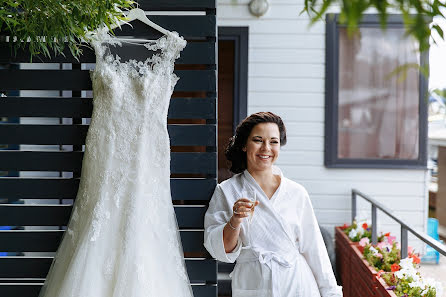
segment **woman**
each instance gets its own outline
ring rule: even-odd
[[[233,297],[245,297],[249,296],[262,297],[342,297],[342,288],[337,286],[329,259],[312,207],[308,194],[302,186],[286,178],[274,164],[280,154],[280,147],[286,143],[286,130],[281,118],[271,112],[260,112],[250,116],[240,123],[225,152],[227,159],[232,162],[230,170],[237,174],[216,187],[205,216],[205,228],[204,245],[211,255],[221,261],[231,263],[238,261],[231,275]],[[255,190],[257,200],[254,204],[240,193]],[[252,219],[247,219],[252,214]]]

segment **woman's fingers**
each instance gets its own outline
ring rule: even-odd
[[[233,209],[233,212],[236,214],[241,214],[246,212],[247,213],[251,211],[251,208],[237,208],[237,207]]]
[[[238,207],[251,205],[252,202],[248,201],[250,200],[243,201],[240,199],[238,200],[234,203],[234,207],[235,207],[239,206]]]
[[[252,202],[248,199],[244,198],[240,198],[234,203],[233,210],[234,217],[239,219],[243,218],[248,217],[253,210],[253,207],[259,205],[259,201]]]
[[[244,208],[239,208],[235,207],[233,210],[233,213],[239,217],[241,218],[244,217],[245,217],[250,214],[249,213],[250,209]]]
[[[233,210],[235,210],[239,212],[242,211],[250,211],[253,206],[253,204],[252,203],[238,202],[234,204]]]
[[[249,216],[249,212],[245,212],[237,213],[234,212],[234,217],[239,218],[244,218]]]
[[[241,198],[235,202],[233,208],[233,212],[235,216],[235,217],[240,218],[248,217],[253,209],[253,207],[257,206],[259,203],[257,200],[254,204],[251,201],[245,198]]]
[[[248,207],[252,207],[252,203],[254,203],[250,200],[245,198],[240,198],[240,199],[236,201],[234,205],[238,205],[243,206],[243,205]],[[260,204],[260,203],[257,199],[254,204],[254,206],[256,206]]]

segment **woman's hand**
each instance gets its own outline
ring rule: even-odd
[[[255,201],[254,206],[253,203],[248,199],[244,198],[240,198],[235,202],[233,206],[233,210],[232,223],[234,227],[238,227],[241,223],[243,219],[244,218],[249,216],[251,211],[253,211],[255,206],[259,205],[259,201]]]
[[[225,252],[228,253],[233,251],[237,244],[238,239],[240,230],[240,226],[244,218],[248,216],[250,212],[254,210],[254,207],[260,203],[257,200],[254,204],[249,200],[245,198],[241,198],[235,202],[233,206],[233,214],[223,230],[223,240]]]

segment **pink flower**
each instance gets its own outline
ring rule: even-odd
[[[395,240],[396,240],[396,236],[388,236],[387,239],[389,244],[392,245]]]
[[[387,243],[383,242],[379,242],[377,245],[378,248],[382,250],[387,246]]]
[[[413,254],[414,250],[413,247],[409,246],[408,247],[408,253],[409,255]]]
[[[366,237],[362,238],[359,242],[359,246],[365,247],[366,245],[370,243],[370,241],[368,237]]]
[[[383,257],[381,253],[379,253],[375,254],[376,257],[381,258]]]

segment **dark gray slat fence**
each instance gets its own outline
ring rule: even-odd
[[[61,230],[33,231],[15,230],[1,231],[0,229],[0,251],[5,252],[55,252],[60,244],[63,235],[65,231]],[[203,231],[180,231],[180,234],[184,252],[206,252],[203,243],[204,234]]]
[[[90,70],[22,70],[10,69],[8,70],[0,70],[0,89],[3,90],[92,90],[92,83],[90,79]],[[217,73],[213,70],[178,70],[174,72],[180,79],[175,87],[175,91],[196,92],[200,91],[209,92],[216,92],[215,82]]]
[[[49,270],[53,257],[0,257],[0,278],[45,278]],[[217,278],[215,266],[217,262],[213,259],[199,260],[191,259],[186,259],[186,267],[191,281],[204,281],[215,282]]]
[[[170,0],[139,0],[136,1],[141,9],[151,11],[155,10],[184,11],[191,10],[196,11],[210,9],[216,9],[216,4],[215,0],[190,0],[186,1]]]
[[[72,152],[56,151],[52,152],[38,151],[0,151],[0,170],[7,171],[57,171],[80,172],[82,165],[83,152]],[[215,174],[216,168],[216,153],[208,152],[209,153],[185,152],[171,152],[171,172],[185,174]]]
[[[170,138],[170,145],[173,146],[203,146],[216,147],[216,125],[211,124],[209,125],[168,125],[168,131]]]
[[[26,205],[0,204],[0,226],[66,226],[70,217],[72,209],[72,205]],[[178,221],[179,228],[184,229],[204,229],[204,215],[206,210],[204,206],[174,206],[175,213]]]
[[[87,98],[45,97],[5,97],[0,99],[0,116],[7,117],[75,117],[90,118],[92,114],[93,104],[93,98]],[[170,101],[168,116],[169,119],[216,119],[216,98],[172,98]]]
[[[38,297],[42,284],[25,283],[9,284],[0,284],[0,296],[5,297]],[[193,285],[192,288],[194,297],[202,297],[217,296],[217,285]]]
[[[206,69],[214,69],[216,61],[215,56],[216,27],[215,24],[215,1],[203,0],[190,0],[186,1],[172,0],[152,0],[148,1],[141,1],[141,8],[148,10],[200,10],[205,11],[207,15],[200,19],[204,20],[207,18],[212,21],[208,22],[212,28],[207,32],[214,32],[213,35],[207,35],[204,28],[195,24],[191,30],[198,30],[204,32],[202,35],[199,31],[196,35],[187,35],[183,29],[188,26],[188,22],[180,22],[176,24],[182,30],[177,30],[182,35],[189,39],[188,46],[182,53],[182,58],[179,59],[176,64],[205,64],[210,65]],[[172,194],[174,198],[195,200],[198,194],[196,193],[198,189],[195,181],[206,182],[209,187],[199,195],[201,199],[208,200],[214,189],[216,182],[215,178],[202,180],[190,179],[185,180],[177,179],[171,180],[172,188]],[[4,284],[0,285],[0,296],[23,297],[36,297],[40,289],[39,285],[35,286],[27,283],[18,283],[11,285]],[[217,295],[216,281],[211,281],[215,285],[194,287],[195,297],[208,297]],[[129,33],[135,37],[148,38],[155,38],[159,35],[148,32],[147,27],[136,22],[137,30],[132,30],[125,34]],[[215,96],[216,88],[215,78],[213,80],[214,88],[209,89],[179,88],[184,78],[180,73],[180,80],[175,91],[201,91],[210,92],[209,96]],[[211,47],[204,50],[206,54],[197,55],[197,51],[199,47],[204,47],[199,42],[195,42],[195,39],[204,40]],[[36,234],[28,234],[23,237],[22,246],[28,245],[28,243],[33,242]],[[200,243],[199,248],[192,248],[189,252],[196,252],[202,250],[202,238],[198,237],[191,242]],[[183,238],[189,234],[183,235],[182,239],[185,252],[188,248],[188,241]],[[197,45],[196,50],[191,50],[191,56],[187,57],[187,49]],[[180,17],[169,18],[163,17],[159,17],[167,21],[172,19],[181,20]],[[39,193],[36,195],[53,194],[43,189],[44,193]],[[167,22],[164,26],[172,31],[173,29]],[[214,59],[204,61],[207,55]],[[158,23],[163,24],[163,20],[157,20]],[[70,191],[76,193],[77,187]],[[216,147],[215,143],[207,147]],[[72,118],[79,118],[79,116],[73,115]],[[5,242],[0,237],[0,243]],[[135,36],[140,32],[141,36]],[[39,237],[45,242],[45,238]],[[215,118],[208,120],[215,121]],[[141,55],[146,54],[141,51]],[[62,89],[57,86],[57,90]],[[73,182],[78,182],[78,180],[73,180]],[[215,269],[214,274],[216,274],[216,264]],[[26,295],[26,291],[31,294]],[[22,181],[13,181],[16,182],[24,182]],[[148,16],[153,20],[152,16]]]
[[[212,65],[216,63],[215,58],[215,42],[193,42],[189,41],[186,47],[181,53],[179,58],[175,62],[176,65],[183,64],[199,64]],[[90,48],[84,47],[83,50],[82,56],[77,60],[72,57],[68,47],[64,51],[65,57],[61,55],[49,58],[40,55],[33,58],[33,63],[72,63],[76,64],[81,63],[96,63],[96,59],[94,51]],[[121,57],[121,61],[125,61],[130,59],[134,59],[138,61],[144,61],[153,54],[143,46],[124,43],[122,48],[118,47],[112,51]],[[30,57],[27,50],[19,50],[15,55],[8,43],[0,43],[0,63],[26,63],[30,62]]]
[[[0,141],[4,144],[29,144],[44,145],[67,144],[80,145],[85,144],[86,137],[89,125],[38,125],[16,124],[0,124]],[[173,124],[168,126],[169,137],[171,146],[215,146],[216,134],[216,125],[199,125],[201,124],[181,125]]]
[[[0,178],[0,197],[12,199],[75,199],[79,185],[79,179],[65,178]],[[187,178],[181,179],[177,178],[173,178],[170,182],[172,197],[173,200],[188,200],[207,201],[212,194],[217,183],[215,178],[200,179],[192,178]],[[194,189],[192,192],[190,189]]]

